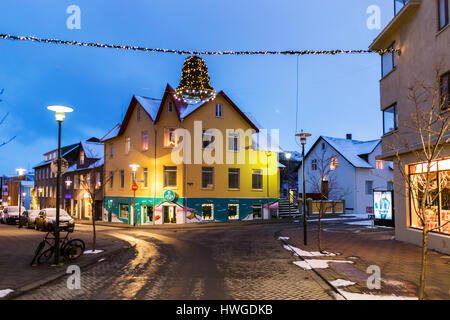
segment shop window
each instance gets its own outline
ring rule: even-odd
[[[202,207],[202,216],[203,220],[213,220],[214,218],[214,205],[212,204],[203,204]]]
[[[229,168],[228,177],[229,189],[239,189],[240,187],[240,169],[238,168]]]
[[[330,170],[334,170],[338,168],[338,158],[336,157],[331,157],[330,166]]]
[[[176,145],[176,140],[175,129],[164,129],[164,146],[167,147],[175,147]]]
[[[386,134],[397,129],[398,129],[398,121],[397,108],[397,104],[394,104],[383,111],[383,134]]]
[[[175,166],[165,166],[164,169],[164,187],[176,187],[177,185],[177,167]]]
[[[153,206],[151,205],[142,205],[141,208],[141,214],[143,214],[144,223],[148,223],[153,222]]]
[[[262,190],[263,188],[263,174],[261,169],[255,169],[257,170],[252,170],[252,189],[255,190]]]
[[[239,204],[229,204],[228,207],[228,216],[229,220],[234,220],[239,218]]]
[[[395,51],[393,52],[387,52],[383,54],[382,54],[381,58],[382,64],[382,76],[383,78],[391,72],[396,66],[396,53]],[[394,50],[397,48],[396,47],[395,43],[390,46],[387,50]]]
[[[430,174],[431,182],[425,204],[425,212],[427,223],[427,228],[432,231],[446,234],[450,234],[450,219],[450,159],[437,161],[430,169]],[[426,165],[414,165],[410,167],[410,179],[411,183],[410,190],[410,227],[422,229],[423,225],[421,218],[421,205],[424,194],[426,183]]]
[[[127,204],[120,203],[119,206],[119,217],[123,219],[128,219],[129,215],[129,205]]]
[[[253,217],[254,219],[258,219],[262,217],[262,204],[253,204]]]

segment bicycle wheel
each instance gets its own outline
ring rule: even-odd
[[[79,245],[77,245],[69,243],[64,249],[63,251],[63,255],[66,260],[74,260],[81,256],[82,255],[84,251],[82,247]]]
[[[41,241],[35,251],[35,253],[31,263],[29,264],[32,265],[34,264],[41,253],[43,249],[45,246],[45,241]]]
[[[54,247],[50,248],[41,253],[37,260],[38,263],[41,264],[48,262],[52,256],[54,251]]]
[[[84,252],[85,248],[85,244],[83,240],[79,239],[73,239],[69,241],[67,245],[74,245],[79,246],[81,247],[83,252]]]

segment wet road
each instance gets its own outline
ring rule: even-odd
[[[294,266],[292,255],[284,249],[277,236],[281,230],[292,227],[284,224],[240,225],[235,224],[231,226],[204,228],[185,228],[161,230],[145,229],[127,229],[99,226],[98,231],[102,237],[125,241],[128,247],[81,271],[81,289],[68,290],[67,285],[67,276],[18,297],[17,299],[184,299],[192,300],[223,299],[331,299],[329,286],[313,273]],[[80,232],[89,232],[89,226],[80,226]]]

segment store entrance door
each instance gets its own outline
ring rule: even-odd
[[[164,206],[163,209],[164,219],[164,223],[176,223],[176,219],[175,208],[174,206]]]

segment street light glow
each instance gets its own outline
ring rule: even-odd
[[[133,172],[136,172],[137,170],[140,166],[141,165],[135,164],[130,164],[129,166],[131,167]]]
[[[69,107],[65,106],[57,105],[51,105],[53,106],[48,106],[47,109],[55,112],[55,117],[58,122],[62,122],[65,118],[65,113],[68,113],[73,112],[73,109]]]
[[[16,170],[16,171],[19,177],[20,176],[24,175],[24,173],[28,170],[20,168],[19,168],[17,169]]]
[[[290,152],[286,152],[288,153],[285,153],[285,156],[288,161],[291,157],[292,155]]]

